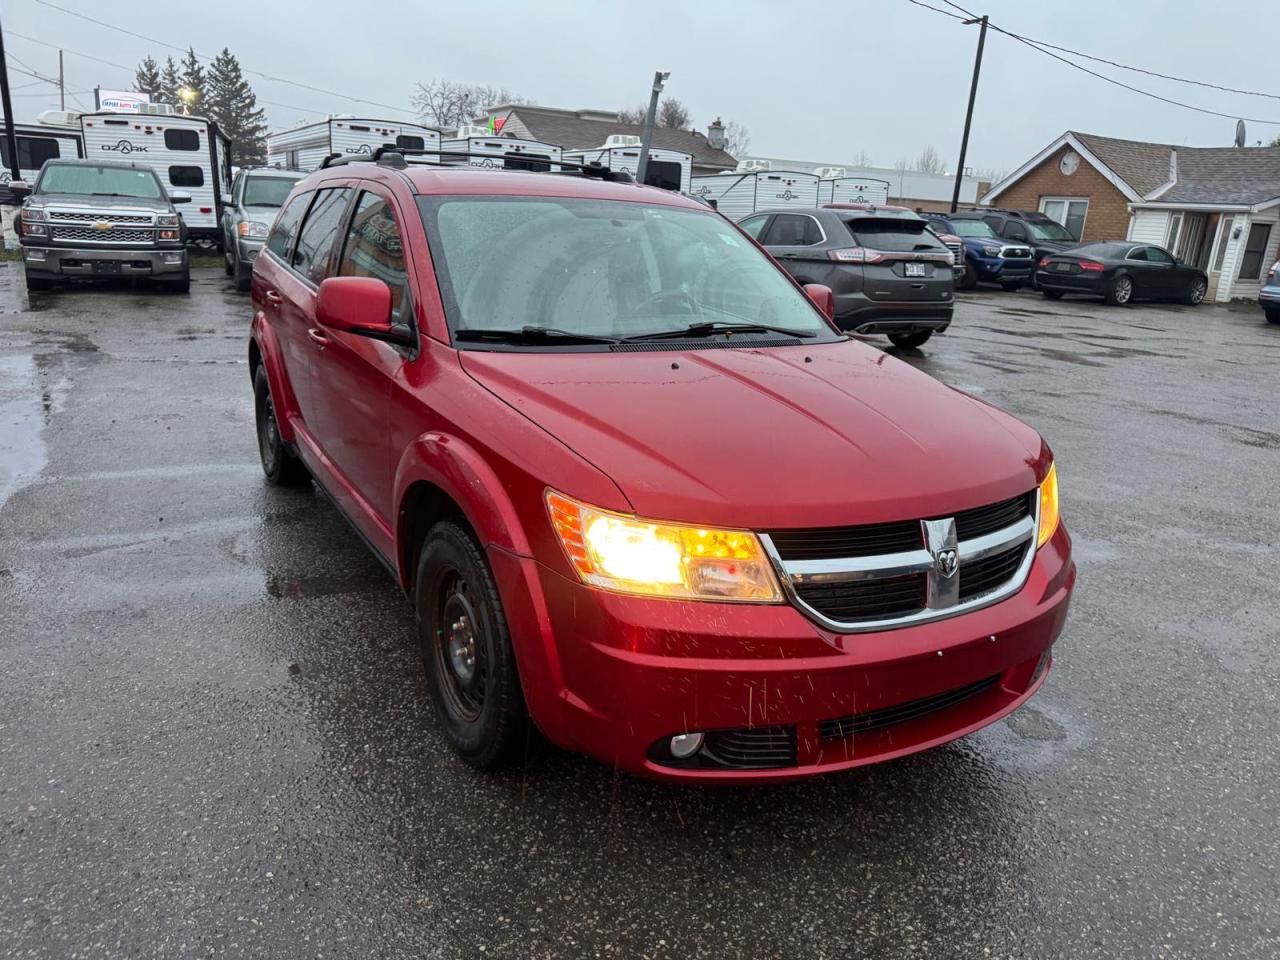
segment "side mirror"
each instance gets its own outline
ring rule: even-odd
[[[412,336],[394,327],[392,321],[392,296],[390,288],[381,280],[369,277],[332,277],[322,281],[318,290],[315,309],[318,322],[329,329],[367,337],[398,345],[411,345],[414,341]]]
[[[176,191],[169,195],[170,201],[175,204],[188,203],[193,199],[189,193],[182,191]]]
[[[835,313],[835,304],[833,291],[826,285],[812,283],[804,285],[803,289],[810,299],[822,312],[828,320],[834,321]]]
[[[20,180],[10,180],[8,183],[8,188],[12,196],[19,198],[27,196],[32,191],[30,186],[26,181]]]

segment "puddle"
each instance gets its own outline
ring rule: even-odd
[[[56,387],[49,387],[42,383],[41,371],[33,355],[18,355],[0,356],[0,507],[19,490],[33,483],[47,464],[47,453],[42,434],[47,418],[61,406],[66,387],[65,381]]]

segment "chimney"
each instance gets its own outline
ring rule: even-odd
[[[725,145],[725,130],[720,118],[718,116],[715,121],[708,126],[707,133],[707,139],[710,146],[715,149],[720,150],[724,149]]]

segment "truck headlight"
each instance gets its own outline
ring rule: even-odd
[[[241,221],[237,228],[239,236],[246,238],[257,239],[264,239],[268,234],[269,228],[267,224],[255,221]]]
[[[550,490],[545,495],[551,522],[572,566],[585,583],[617,592],[670,598],[746,602],[779,602],[782,598],[776,578],[757,536],[749,531],[723,530],[656,522],[596,509]]]
[[[27,222],[45,221],[45,217],[44,210],[39,207],[26,207],[21,210],[22,219]]]
[[[983,246],[983,252],[984,256],[990,258],[994,258],[999,256],[1001,252],[1001,248],[997,246]]]
[[[178,214],[162,214],[157,217],[157,225],[163,227],[178,227],[180,218]]]
[[[1058,484],[1056,474],[1056,462],[1050,468],[1039,488],[1040,503],[1039,526],[1037,541],[1037,550],[1050,540],[1058,528],[1060,521]]]
[[[22,226],[21,235],[35,237],[48,237],[48,226],[44,223],[32,223],[28,222],[24,219]]]

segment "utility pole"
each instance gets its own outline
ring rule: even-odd
[[[965,25],[980,23],[980,30],[964,127],[950,211],[954,213],[958,206],[964,172],[967,149],[981,66],[986,33],[988,25],[988,17],[985,15],[978,19],[971,19],[963,21]]]
[[[3,30],[0,26],[0,104],[3,108],[5,123],[5,137],[9,162],[8,166],[12,180],[21,180],[21,174],[18,164],[18,155],[15,130],[15,121],[12,108],[6,58],[4,53]]]
[[[59,48],[59,74],[60,108],[64,112],[66,108],[65,99],[65,83],[64,72],[63,51]]]
[[[647,171],[648,159],[656,117],[659,96],[663,89],[663,84],[669,78],[670,72],[655,72],[649,105],[644,125],[636,178],[638,182],[644,183]]]

